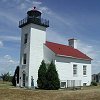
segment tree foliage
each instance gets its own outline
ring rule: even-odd
[[[97,86],[98,85],[97,82],[93,82],[92,80],[91,85],[93,86]]]
[[[44,61],[44,59],[41,63],[41,64],[38,71],[38,78],[37,82],[38,86],[40,89],[44,89],[45,88],[46,78],[46,72],[47,68],[46,70],[46,65]]]
[[[44,61],[43,60],[39,68],[38,73],[38,78],[37,82],[38,86],[40,89],[44,89],[55,90],[60,88],[60,83],[57,71],[56,70],[55,63],[54,65],[53,60],[50,65],[49,63],[48,69],[46,69],[46,65]]]
[[[60,82],[57,71],[56,70],[55,64],[52,62],[54,61],[52,61],[48,68],[46,75],[47,84],[46,85],[46,89],[53,90],[59,89],[60,87]]]
[[[19,83],[19,66],[17,66],[15,70],[15,71],[12,81],[13,86],[16,86],[16,77],[17,79],[17,83]]]
[[[3,81],[7,81],[11,82],[12,81],[12,77],[10,73],[8,71],[7,73],[1,74],[1,79],[2,77]]]

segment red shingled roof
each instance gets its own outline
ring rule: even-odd
[[[56,43],[46,41],[45,45],[50,49],[56,54],[62,56],[70,57],[80,59],[88,60],[92,60],[92,59],[83,53],[76,49],[74,49],[74,48],[69,46]]]

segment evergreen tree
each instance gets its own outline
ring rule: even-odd
[[[51,90],[55,90],[60,88],[60,82],[57,71],[56,70],[55,64],[52,62],[54,61],[52,61],[48,68],[46,75],[46,81],[47,79],[46,86],[45,88]]]
[[[17,83],[19,83],[19,66],[17,66],[13,77],[12,82],[13,86],[16,86],[16,75],[17,77]]]
[[[40,89],[44,89],[45,88],[46,80],[46,65],[44,61],[44,59],[41,63],[41,64],[38,71],[38,78],[37,82],[38,86]]]

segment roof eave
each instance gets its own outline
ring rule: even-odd
[[[82,60],[90,61],[94,59],[89,58],[91,59],[80,58],[69,56],[64,55],[56,54],[56,56],[64,57],[77,59]]]

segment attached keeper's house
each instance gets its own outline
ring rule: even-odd
[[[20,71],[19,86],[24,87],[28,87],[30,88],[35,86],[36,88],[37,86],[38,70],[42,60],[44,59],[46,63],[51,63],[49,62],[54,61],[60,80],[61,88],[65,88],[75,86],[81,86],[86,85],[86,86],[90,85],[91,81],[91,61],[92,59],[77,49],[77,40],[72,38],[68,40],[69,45],[68,46],[66,45],[46,41],[46,28],[49,27],[49,21],[41,18],[41,12],[37,10],[34,7],[34,9],[27,12],[27,17],[19,22],[19,28],[21,28],[21,44],[20,63]]]

